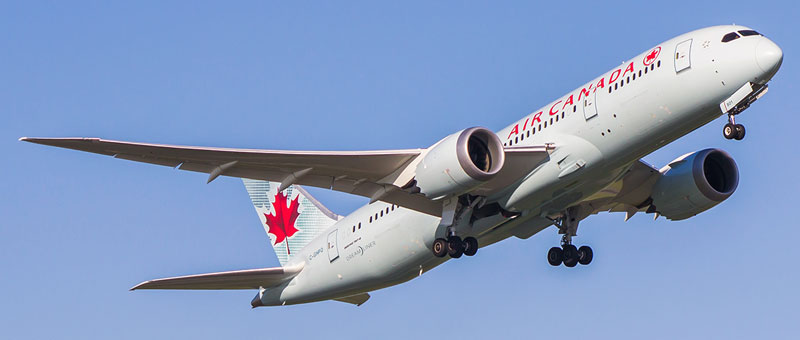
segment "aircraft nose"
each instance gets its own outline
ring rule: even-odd
[[[765,73],[774,74],[781,65],[783,58],[783,53],[779,46],[769,39],[763,37],[760,42],[756,46],[756,60],[758,65]]]

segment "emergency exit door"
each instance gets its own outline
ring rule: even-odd
[[[675,64],[675,68],[676,74],[691,67],[690,55],[692,42],[692,39],[689,39],[678,44],[676,48],[674,56]]]

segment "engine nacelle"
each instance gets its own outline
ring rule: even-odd
[[[415,179],[420,192],[430,198],[437,198],[451,194],[460,194],[476,187],[489,180],[500,171],[503,166],[505,155],[502,142],[494,132],[482,127],[472,127],[446,137],[431,147],[416,168]]]
[[[681,220],[694,216],[715,206],[731,196],[738,186],[738,168],[734,160],[724,151],[717,149],[706,149],[696,152],[687,154],[669,163],[665,168],[661,169],[662,176],[653,187],[651,198],[657,212],[671,220]]]

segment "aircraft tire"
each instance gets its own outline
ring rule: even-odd
[[[548,252],[547,257],[548,263],[553,266],[558,266],[562,263],[564,258],[563,255],[563,251],[561,248],[557,247],[552,247]]]
[[[464,252],[463,250],[464,255],[469,256],[473,256],[477,253],[478,247],[478,242],[476,238],[472,237],[466,237],[464,240]]]
[[[447,253],[453,258],[459,258],[463,255],[464,251],[464,244],[461,238],[457,236],[453,236],[448,238],[448,242]]]
[[[734,138],[737,140],[742,140],[745,136],[745,129],[743,125],[741,124],[735,124],[734,127],[736,132]]]
[[[578,258],[579,256],[577,248],[573,244],[568,244],[563,246],[564,259],[563,262],[566,267],[575,267],[578,263]]]
[[[726,125],[725,123],[723,130],[723,134],[724,138],[729,139],[734,139],[737,135],[736,128],[734,124],[728,123]]]
[[[439,238],[438,238],[433,242],[432,249],[433,252],[436,257],[444,257],[448,252],[448,243],[445,239]]]
[[[590,264],[593,258],[593,252],[591,247],[587,246],[583,245],[585,246],[581,246],[578,250],[579,255],[578,262],[582,265],[586,265]]]

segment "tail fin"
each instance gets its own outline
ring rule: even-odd
[[[298,252],[319,234],[337,221],[340,217],[330,211],[299,186],[292,185],[282,192],[277,192],[281,183],[257,180],[243,179],[244,184],[260,220],[271,241],[274,250],[281,265],[285,264],[291,257],[293,253]]]

